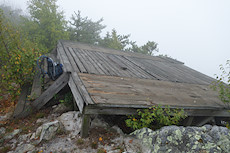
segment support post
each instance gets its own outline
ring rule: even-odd
[[[88,137],[89,128],[90,124],[90,115],[86,114],[84,114],[83,117],[82,125],[81,130],[81,137],[84,138]]]

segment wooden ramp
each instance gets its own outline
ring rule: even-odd
[[[172,108],[183,108],[191,118],[187,121],[188,126],[192,121],[192,117],[197,116],[207,116],[200,124],[204,124],[214,117],[229,117],[230,115],[218,97],[217,93],[211,90],[209,86],[214,79],[209,77],[186,66],[181,62],[167,57],[149,56],[136,53],[120,51],[96,46],[67,41],[59,41],[57,48],[57,57],[64,66],[64,73],[60,78],[62,81],[61,85],[57,85],[52,88],[62,88],[64,84],[68,84],[71,90],[76,103],[84,117],[83,121],[82,132],[83,137],[87,136],[90,119],[90,115],[95,114],[127,115],[136,113],[136,109],[145,108],[155,105],[161,104],[163,107],[168,105]],[[49,91],[44,94],[43,99],[49,99]],[[41,104],[35,101],[33,105],[39,108]],[[40,96],[37,100],[42,99]]]

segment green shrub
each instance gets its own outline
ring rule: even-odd
[[[222,65],[220,65],[220,69],[222,72],[221,76],[217,76],[216,74],[216,81],[212,83],[211,87],[213,90],[218,91],[219,97],[220,99],[224,104],[227,109],[230,109],[230,60],[227,60],[225,67]]]
[[[28,82],[31,82],[33,75],[34,74],[33,69],[36,63],[35,61],[40,54],[41,52],[38,48],[36,44],[28,40],[25,35],[23,35],[19,27],[16,27],[8,20],[0,9],[0,68],[2,84],[10,94],[12,99],[14,100],[20,93],[21,86]]]
[[[68,107],[69,106],[71,105],[73,101],[73,97],[71,92],[69,92],[64,95],[64,99],[59,100],[59,102],[64,104],[64,105]]]
[[[156,129],[160,128],[164,126],[173,125],[177,125],[181,119],[187,118],[186,117],[186,115],[183,109],[170,109],[168,105],[164,108],[160,107],[162,106],[160,105],[156,106],[153,106],[147,109],[140,110],[139,108],[137,111],[137,115],[132,115],[127,117],[129,118],[125,121],[127,126],[132,128],[133,130],[140,129],[144,127],[150,128],[152,129]]]

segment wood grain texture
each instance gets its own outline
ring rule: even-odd
[[[84,105],[84,102],[82,97],[73,79],[71,75],[68,83],[68,84],[70,88],[76,103],[80,112],[81,113],[82,113]]]
[[[71,72],[71,77],[72,77],[75,84],[78,89],[78,90],[80,93],[83,99],[87,106],[89,104],[94,104],[94,103],[91,98],[86,88],[85,87],[85,86],[80,78],[79,79],[78,73],[74,72],[72,74]]]
[[[69,79],[69,73],[63,73],[50,87],[39,96],[36,100],[32,102],[32,105],[35,110],[38,110],[42,108],[42,106],[43,106],[51,99],[52,99],[55,94],[56,94],[68,83]]]
[[[222,102],[220,101],[216,92],[211,90],[208,85],[200,85],[181,83],[175,83],[167,81],[163,81],[144,79],[133,78],[117,77],[112,76],[96,75],[78,73],[85,86],[90,95],[96,104],[118,104],[123,105],[127,104],[140,105],[155,105],[159,104],[163,105],[180,106],[184,107],[188,106],[199,107],[210,107],[223,108]]]

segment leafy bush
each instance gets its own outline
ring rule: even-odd
[[[211,88],[218,92],[220,100],[223,102],[226,108],[230,109],[230,60],[227,60],[225,67],[222,65],[220,65],[220,69],[222,72],[221,76],[216,76],[216,81],[212,83]]]
[[[64,105],[68,107],[68,106],[72,105],[73,101],[73,97],[71,92],[69,92],[64,95],[64,99],[59,100],[59,102],[64,104]]]
[[[142,129],[140,128],[147,127],[152,129],[156,129],[169,125],[177,125],[182,118],[183,120],[186,116],[186,115],[183,109],[170,109],[168,105],[164,108],[160,107],[162,106],[160,105],[156,106],[153,106],[147,109],[140,110],[139,108],[137,111],[137,115],[132,115],[127,117],[130,118],[125,121],[127,126],[130,127],[135,130],[138,129]]]
[[[35,63],[35,61],[39,55],[39,49],[35,46],[38,46],[36,44],[26,39],[27,38],[23,35],[22,35],[19,28],[14,26],[11,23],[4,15],[2,11],[0,9],[0,64],[0,68],[2,84],[10,94],[13,99],[14,100],[20,93],[21,86],[28,82],[30,82],[33,76],[33,70]]]

